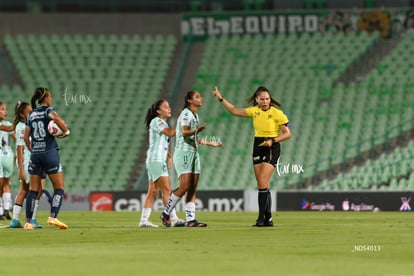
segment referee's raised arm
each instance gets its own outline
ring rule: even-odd
[[[218,86],[215,86],[215,90],[213,92],[213,96],[215,96],[218,100],[232,115],[237,116],[244,117],[248,117],[248,116],[244,108],[238,108],[236,107],[223,97],[217,87]]]

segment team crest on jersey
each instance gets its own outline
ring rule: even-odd
[[[272,119],[273,117],[272,113],[271,115],[270,113],[268,116],[268,119]]]

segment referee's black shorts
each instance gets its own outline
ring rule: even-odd
[[[253,164],[259,164],[263,162],[265,162],[273,165],[275,167],[280,156],[280,143],[274,141],[272,147],[260,146],[258,145],[260,144],[266,140],[274,138],[275,137],[255,137],[254,139],[253,152]]]

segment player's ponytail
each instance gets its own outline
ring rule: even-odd
[[[31,99],[31,104],[33,109],[34,109],[38,106],[37,105],[42,103],[44,98],[45,98],[49,90],[47,88],[39,87],[40,88],[36,88],[34,93]]]
[[[146,119],[145,117],[145,122],[147,129],[149,129],[151,121],[160,114],[157,113],[157,110],[159,110],[161,105],[165,100],[158,100],[158,101],[151,105],[151,107],[147,110]]]
[[[16,128],[16,125],[23,120],[23,113],[26,108],[29,104],[26,102],[22,102],[18,101],[15,107],[14,119],[13,123]]]

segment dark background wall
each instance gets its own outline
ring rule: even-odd
[[[180,14],[163,14],[121,13],[95,13],[91,14],[83,13],[3,13],[0,17],[0,34],[1,38],[5,34],[54,34],[58,33],[75,34],[132,34],[136,33],[143,34],[172,34],[179,35],[180,31],[179,24],[180,18]]]

